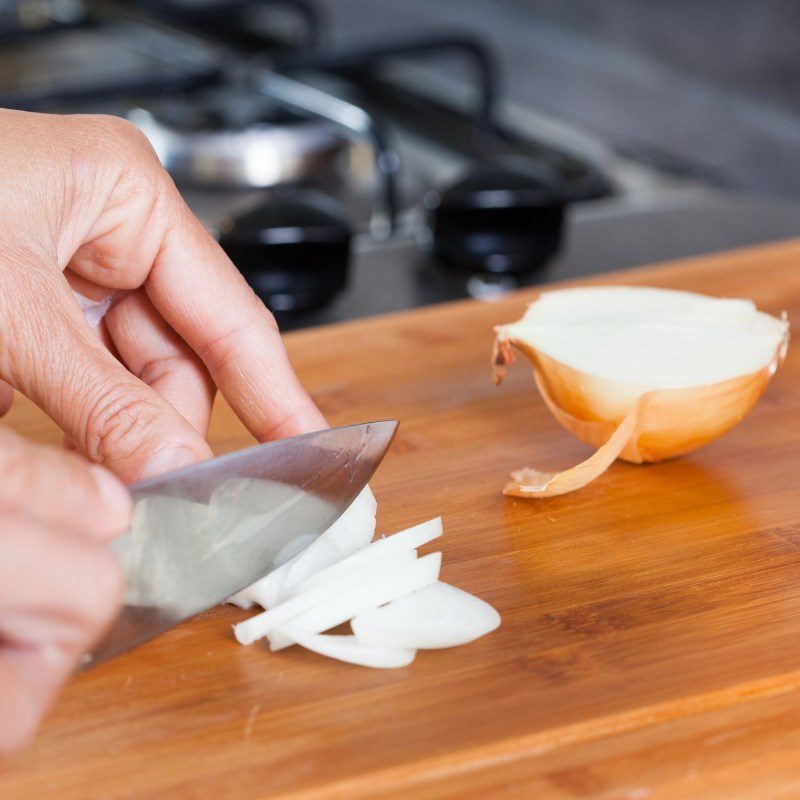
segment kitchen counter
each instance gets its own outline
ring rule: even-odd
[[[568,798],[633,800],[796,797],[800,792],[800,447],[800,356],[794,346],[764,397],[739,428],[695,455],[651,466],[617,464],[585,490],[541,502],[505,498],[499,493],[509,470],[527,463],[556,466],[574,463],[588,452],[554,422],[536,394],[529,368],[518,362],[501,388],[492,387],[488,362],[493,325],[515,319],[536,290],[525,290],[494,303],[462,302],[289,334],[288,347],[302,378],[333,425],[385,417],[401,419],[399,436],[372,484],[379,501],[378,531],[386,534],[441,513],[444,524],[442,577],[491,602],[504,617],[500,630],[460,649],[420,653],[411,667],[375,672],[327,660],[294,647],[279,653],[236,645],[229,627],[248,613],[223,606],[71,681],[32,746],[0,769],[0,797],[61,800],[222,798],[240,800]],[[766,311],[800,319],[800,240],[592,278],[586,282],[646,284],[752,298]],[[217,403],[210,438],[219,453],[250,443],[224,403]],[[30,404],[18,400],[7,421],[37,440],[57,441],[57,431]]]

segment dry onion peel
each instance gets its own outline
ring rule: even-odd
[[[549,473],[527,467],[514,473],[503,493],[521,497],[549,497],[580,489],[600,475],[618,458],[634,463],[653,462],[689,453],[730,430],[751,410],[785,356],[788,340],[788,322],[757,311],[750,301],[721,300],[685,292],[629,287],[559,290],[543,294],[517,323],[497,327],[493,358],[495,384],[502,381],[505,366],[514,361],[512,344],[533,362],[536,385],[555,419],[583,442],[599,448],[591,457],[571,469]]]

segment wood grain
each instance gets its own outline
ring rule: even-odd
[[[503,614],[503,627],[476,643],[450,651],[421,653],[410,668],[375,672],[329,661],[293,647],[277,654],[236,645],[229,628],[246,613],[222,607],[70,682],[33,746],[0,769],[0,797],[72,800],[193,798],[270,799],[447,798],[786,798],[800,796],[800,358],[796,347],[746,422],[724,438],[690,457],[651,466],[616,464],[594,484],[575,494],[539,502],[505,498],[499,493],[509,470],[525,463],[556,467],[574,463],[588,451],[554,423],[535,393],[529,369],[518,364],[500,389],[493,388],[488,364],[492,325],[516,319],[534,293],[528,290],[493,304],[460,303],[293,334],[287,340],[297,369],[333,425],[387,417],[403,420],[397,441],[372,484],[380,501],[379,531],[389,532],[442,513],[445,524],[443,577],[489,600]],[[800,242],[792,242],[606,276],[595,281],[663,286],[754,298],[762,309],[800,319]],[[217,404],[211,438],[218,453],[249,443],[225,404]],[[10,423],[37,439],[53,440],[57,433],[29,404],[17,402]]]

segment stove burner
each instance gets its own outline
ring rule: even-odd
[[[225,220],[220,227],[220,244],[257,294],[271,310],[280,312],[309,310],[327,303],[340,291],[346,287],[352,231],[343,210],[333,199],[318,192],[296,190],[286,197],[277,196],[235,217]]]
[[[472,272],[500,274],[521,274],[541,268],[557,253],[561,242],[565,209],[567,202],[561,189],[562,182],[557,174],[541,164],[528,164],[525,170],[490,164],[483,164],[472,169],[454,184],[440,192],[430,191],[424,201],[429,211],[433,253],[445,264]]]

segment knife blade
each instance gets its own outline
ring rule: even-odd
[[[323,533],[344,511],[365,486],[388,449],[398,425],[397,421],[380,421],[327,430],[260,445],[203,462],[130,486],[134,511],[129,529],[111,544],[127,581],[123,608],[104,639],[84,658],[83,669],[122,653],[213,606],[261,578]]]

